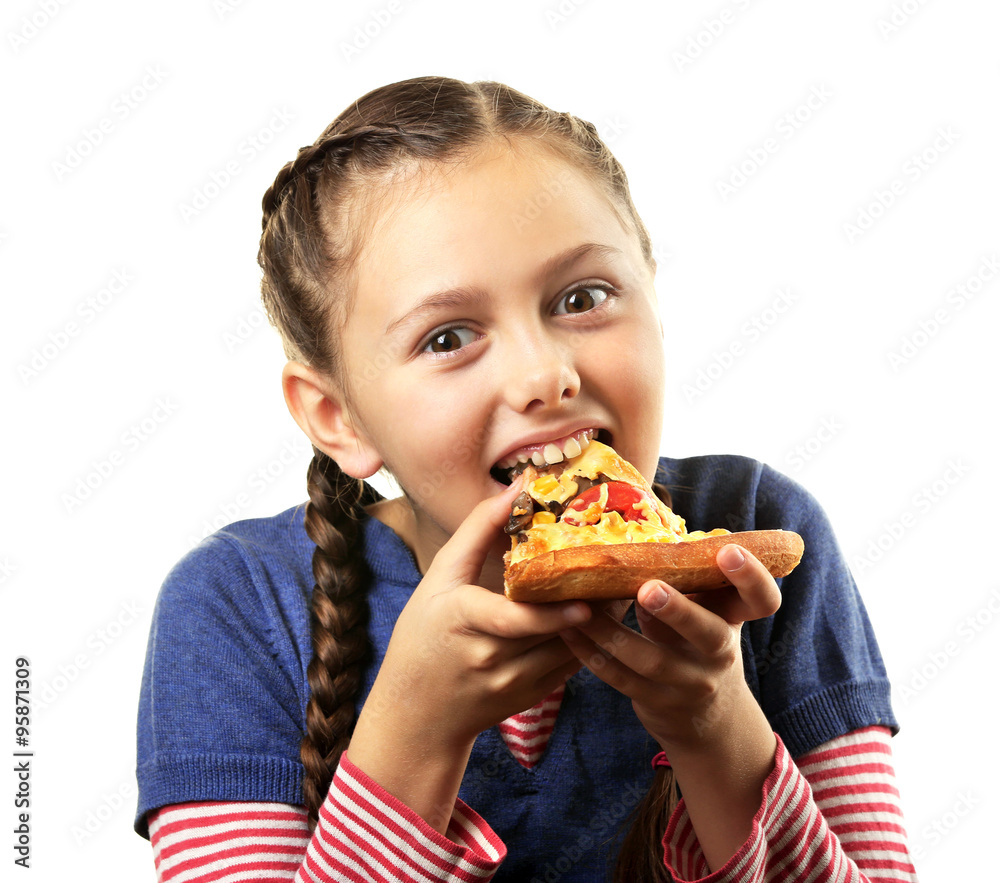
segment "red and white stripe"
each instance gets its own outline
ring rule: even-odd
[[[355,767],[345,754],[341,761],[311,840],[304,808],[274,803],[261,804],[209,802],[181,804],[160,809],[150,816],[150,832],[158,880],[173,883],[236,883],[243,880],[259,883],[328,883],[332,881],[450,881],[472,883],[490,880],[507,854],[505,846],[484,820],[459,799],[456,804],[445,837]]]
[[[500,723],[499,728],[502,738],[515,759],[524,767],[531,768],[538,762],[544,752],[554,727],[565,691],[565,685],[560,685],[555,691],[537,705],[523,712],[516,714]]]
[[[461,801],[457,801],[445,836],[436,831],[408,807],[389,795],[344,756],[320,813],[320,822],[296,881],[323,883],[330,880],[369,881],[480,881],[491,879],[506,854],[503,843],[480,817]]]
[[[800,883],[869,883],[915,883],[917,877],[908,853],[889,749],[889,730],[873,726],[835,739],[804,755],[797,766],[779,739],[775,768],[764,785],[764,801],[754,820],[750,839],[725,866],[712,874],[702,854],[682,800],[673,814],[664,841],[666,864],[678,883],[687,881],[739,883],[793,879]],[[816,782],[818,800],[814,800],[810,782]]]
[[[271,803],[220,803],[200,802],[165,808],[150,818],[149,828],[158,880],[179,883],[211,881],[215,883],[233,883],[246,880],[263,881],[287,881],[293,879],[311,838],[304,808]]]
[[[914,869],[909,856],[901,806],[892,763],[889,729],[873,727],[846,735],[809,753],[798,760],[797,765],[810,784],[815,802],[830,828],[861,870],[873,881],[915,880]]]
[[[343,757],[321,813],[320,821],[310,842],[305,811],[300,807],[269,803],[191,803],[163,808],[150,816],[150,833],[159,880],[174,883],[291,883],[329,883],[333,881],[459,881],[473,883],[490,880],[507,853],[504,845],[482,818],[459,800],[444,837]],[[725,867],[710,875],[682,801],[670,821],[664,843],[666,862],[678,883],[692,880],[737,883],[791,879],[808,882],[913,883],[916,879],[908,854],[886,729],[874,726],[833,740],[793,762],[779,739],[775,769],[765,784],[764,796],[748,841]]]

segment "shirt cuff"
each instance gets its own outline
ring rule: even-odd
[[[780,737],[775,733],[777,743],[774,766],[762,787],[761,803],[753,819],[750,835],[733,857],[719,870],[712,873],[705,859],[687,811],[685,800],[681,798],[670,817],[663,841],[665,863],[676,883],[732,883],[755,880],[766,856],[769,836],[790,809],[787,798],[797,789],[797,779],[802,779]]]
[[[304,879],[342,879],[338,875],[346,872],[351,879],[395,879],[399,872],[440,881],[490,880],[506,857],[506,847],[484,819],[462,801],[457,799],[445,836],[441,834],[410,808],[390,794],[351,762],[345,753],[341,758],[326,800],[320,812],[320,820],[302,871]]]

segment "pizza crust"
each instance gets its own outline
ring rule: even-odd
[[[786,576],[800,562],[804,549],[802,538],[794,531],[761,530],[733,533],[678,543],[636,543],[577,546],[548,552],[507,566],[505,574],[505,594],[511,601],[544,602],[564,600],[617,599],[635,598],[641,585],[651,579],[660,579],[679,591],[688,593],[724,587],[732,584],[714,562],[718,551],[727,544],[736,544],[746,549],[759,559],[775,578]]]

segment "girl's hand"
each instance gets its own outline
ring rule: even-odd
[[[440,551],[399,616],[377,678],[358,720],[349,750],[352,761],[425,818],[441,815],[445,825],[474,740],[481,731],[540,702],[582,666],[557,633],[591,618],[590,606],[582,602],[539,604],[515,603],[476,584],[491,546],[498,540],[520,486],[517,482],[510,489],[479,504]]]
[[[621,623],[610,611],[598,612],[590,623],[562,633],[566,642],[597,677],[632,698],[637,717],[671,758],[684,752],[708,749],[713,736],[725,731],[727,722],[741,720],[747,709],[747,698],[756,705],[744,679],[740,641],[741,623],[774,614],[780,604],[780,592],[773,578],[756,558],[736,545],[721,548],[716,561],[734,583],[733,588],[687,596],[656,580],[644,584],[638,593],[637,612],[641,635]]]
[[[735,586],[688,597],[655,580],[644,584],[637,595],[641,635],[626,627],[611,612],[603,611],[587,624],[563,633],[568,645],[598,677],[632,698],[637,717],[666,752],[683,795],[689,817],[710,870],[718,870],[738,851],[751,832],[753,816],[759,808],[762,785],[773,767],[776,744],[772,729],[744,680],[740,639],[741,623],[773,614],[780,604],[780,593],[773,578],[753,555],[732,544],[721,548],[716,560]]]

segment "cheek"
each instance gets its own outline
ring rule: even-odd
[[[662,338],[659,334],[659,326],[652,320],[631,323],[619,341],[620,367],[619,377],[621,385],[629,390],[648,407],[651,402],[661,403],[665,392],[665,362]]]
[[[630,441],[632,463],[648,478],[652,478],[657,464],[662,437],[665,402],[665,364],[662,339],[659,334],[659,326],[655,320],[637,322],[628,328],[620,350],[619,370],[606,373],[603,382],[620,407],[619,415]]]
[[[411,495],[426,497],[428,482],[437,485],[456,482],[479,462],[478,455],[487,432],[486,423],[474,392],[463,391],[456,394],[452,384],[445,385],[432,378],[423,383],[409,384],[401,377],[394,383],[391,379],[373,395],[373,413],[378,421],[373,433],[388,468]]]

